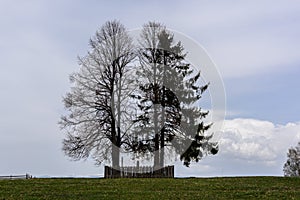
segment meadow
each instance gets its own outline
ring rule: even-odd
[[[30,200],[39,199],[54,199],[58,200],[75,199],[142,199],[290,199],[300,199],[300,178],[274,177],[228,177],[223,178],[180,178],[170,179],[166,178],[138,179],[104,179],[100,178],[88,179],[84,178],[78,179],[49,179],[7,180],[0,180],[0,200],[20,199],[26,199]]]

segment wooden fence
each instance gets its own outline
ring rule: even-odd
[[[23,175],[14,175],[4,176],[0,176],[0,179],[11,179],[9,180],[18,179],[30,179],[33,177],[31,175],[27,174]]]
[[[174,178],[174,166],[167,166],[156,170],[155,171],[153,166],[124,166],[117,169],[107,166],[105,166],[104,173],[104,178]]]

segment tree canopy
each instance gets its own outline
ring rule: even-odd
[[[186,53],[180,41],[175,42],[174,35],[161,24],[156,22],[150,22],[143,27],[137,44],[133,44],[133,39],[123,25],[117,21],[107,21],[90,40],[90,49],[85,57],[79,57],[79,71],[74,73],[70,76],[72,87],[63,99],[67,114],[62,116],[59,123],[62,129],[66,130],[66,137],[63,141],[63,150],[67,155],[75,160],[83,159],[92,156],[98,164],[106,161],[111,162],[113,167],[119,167],[120,151],[136,155],[153,157],[154,166],[163,167],[166,160],[166,155],[174,154],[180,158],[187,167],[193,161],[197,162],[205,155],[218,153],[218,146],[216,142],[210,142],[212,135],[205,134],[212,124],[205,124],[203,120],[210,113],[201,109],[200,102],[202,95],[209,87],[209,83],[201,84],[200,79],[201,74],[185,59]]]
[[[119,149],[125,141],[128,127],[121,121],[126,121],[130,114],[125,109],[128,102],[127,96],[122,93],[128,91],[130,86],[128,76],[129,68],[128,64],[134,59],[132,41],[127,33],[125,27],[117,21],[109,21],[100,28],[96,33],[94,37],[90,39],[90,50],[85,57],[79,57],[80,70],[69,77],[72,84],[71,91],[67,93],[63,100],[66,108],[69,114],[62,117],[60,123],[61,127],[67,130],[67,135],[63,142],[63,149],[66,154],[74,159],[88,158],[91,153],[98,163],[112,159],[113,166],[119,166]]]
[[[284,173],[284,176],[294,177],[297,176],[297,177],[300,176],[300,141],[296,147],[291,147],[288,151],[287,156],[288,158],[285,164],[284,165],[283,169]]]

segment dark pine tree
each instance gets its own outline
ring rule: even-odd
[[[208,115],[208,111],[202,111],[199,105],[199,101],[202,95],[208,88],[208,83],[199,87],[200,72],[195,72],[189,63],[185,61],[185,57],[184,48],[180,42],[174,44],[174,36],[158,23],[149,23],[148,29],[153,30],[146,32],[152,34],[150,38],[156,41],[155,45],[145,47],[140,49],[139,53],[142,66],[138,74],[141,78],[139,90],[133,97],[137,100],[138,106],[140,110],[135,121],[136,127],[136,133],[132,143],[136,144],[134,150],[141,153],[154,153],[154,166],[164,167],[165,155],[166,151],[171,154],[175,152],[176,155],[180,155],[180,159],[183,161],[184,165],[188,166],[192,160],[198,162],[205,154],[215,154],[218,152],[217,143],[209,142],[213,135],[206,136],[205,133],[212,124],[205,125],[202,120]]]

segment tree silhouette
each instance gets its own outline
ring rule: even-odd
[[[75,73],[70,76],[70,80],[73,85],[70,92],[66,94],[63,101],[68,114],[62,116],[60,122],[61,128],[67,130],[67,136],[63,143],[63,150],[67,155],[76,160],[89,157],[89,154],[93,156],[97,163],[101,163],[104,161],[112,161],[112,166],[118,169],[119,163],[120,147],[125,143],[129,128],[124,121],[130,121],[132,115],[129,110],[130,106],[130,101],[127,96],[122,93],[127,93],[130,88],[130,81],[128,74],[130,69],[129,63],[134,59],[132,40],[128,35],[124,26],[117,21],[108,21],[96,33],[94,37],[90,39],[90,45],[91,49],[85,57],[79,58],[80,71]]]
[[[72,84],[71,91],[67,93],[63,100],[67,113],[61,117],[59,124],[68,133],[63,141],[63,152],[75,160],[84,159],[92,156],[98,164],[111,160],[113,168],[119,169],[120,151],[146,157],[153,156],[154,165],[156,169],[163,167],[166,160],[166,156],[173,155],[179,156],[186,167],[193,161],[198,162],[205,154],[216,154],[218,150],[217,143],[210,142],[212,136],[205,133],[212,125],[206,124],[202,120],[208,115],[208,111],[203,111],[199,106],[202,95],[208,88],[208,83],[201,85],[200,80],[200,73],[189,63],[185,59],[186,54],[181,43],[175,43],[174,36],[161,23],[150,22],[143,27],[138,45],[136,49],[124,26],[117,21],[109,21],[102,26],[90,40],[90,50],[85,57],[79,57],[80,70],[69,77]]]
[[[135,121],[136,133],[132,143],[136,144],[135,150],[142,153],[151,152],[154,154],[154,167],[163,167],[165,159],[165,150],[174,151],[181,156],[179,157],[187,167],[191,161],[199,161],[205,154],[209,153],[216,154],[218,150],[216,143],[209,142],[213,135],[206,136],[204,132],[210,128],[211,124],[205,125],[201,120],[207,116],[208,112],[201,110],[198,104],[202,94],[208,87],[208,83],[199,87],[200,72],[195,72],[189,63],[185,61],[185,56],[184,49],[181,43],[174,44],[174,40],[173,35],[166,30],[160,23],[151,22],[145,25],[141,37],[139,54],[139,58],[141,65],[138,74],[141,78],[139,90],[133,97],[138,100],[138,105],[140,112]]]
[[[293,147],[290,148],[287,154],[288,159],[284,165],[283,172],[284,170],[284,176],[289,176],[293,177],[296,176],[300,176],[300,141],[297,146],[293,148]]]

